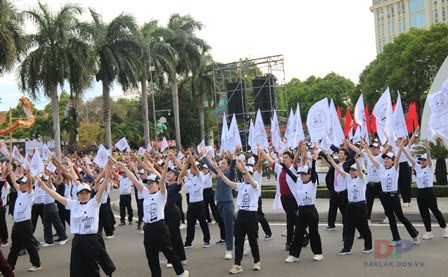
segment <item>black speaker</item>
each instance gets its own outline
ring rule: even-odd
[[[247,113],[246,96],[246,87],[244,81],[237,82],[227,83],[227,97],[228,113],[230,117],[232,114],[236,114],[237,119],[245,117],[243,116]]]
[[[272,117],[274,109],[277,109],[277,94],[275,85],[276,81],[276,77],[270,73],[265,76],[261,77],[256,77],[252,80],[252,84],[254,96],[254,101],[255,111],[259,111],[257,110],[260,109],[264,123],[266,124],[270,124],[270,118]]]

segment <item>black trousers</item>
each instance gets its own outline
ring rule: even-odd
[[[393,241],[397,241],[401,240],[398,230],[395,215],[399,220],[405,227],[412,238],[416,237],[418,235],[418,231],[414,227],[404,215],[402,209],[399,198],[397,193],[383,193],[382,196],[386,215],[389,221],[389,226],[391,230],[393,238]]]
[[[199,223],[203,234],[203,239],[204,243],[210,243],[210,234],[208,225],[205,218],[204,205],[203,201],[194,203],[189,203],[187,214],[187,227],[186,244],[190,246],[194,239],[195,233],[195,225],[196,219]]]
[[[58,209],[58,213],[62,224],[64,228],[65,230],[66,228],[66,224],[67,222],[69,226],[70,224],[70,210],[67,210],[64,205],[56,201],[56,202]]]
[[[406,162],[401,162],[399,165],[399,170],[398,175],[399,173],[398,182],[398,188],[402,198],[403,203],[411,203],[411,191],[412,173],[408,163]]]
[[[314,254],[322,254],[322,244],[320,236],[318,229],[319,220],[319,216],[317,210],[313,204],[308,206],[299,206],[298,209],[294,239],[290,248],[289,255],[299,258],[301,251],[305,238],[306,230],[307,226],[309,229],[309,238],[311,249]]]
[[[170,240],[174,251],[177,255],[181,261],[187,260],[184,247],[181,233],[179,228],[180,224],[180,212],[177,206],[172,204],[167,204],[165,207],[165,220],[169,230],[170,234]]]
[[[288,195],[290,196],[281,196],[281,201],[283,208],[284,209],[286,213],[287,233],[287,238],[286,242],[287,244],[291,244],[293,240],[295,227],[296,223],[296,219],[297,215],[298,207],[297,203],[293,195]]]
[[[177,205],[180,211],[181,215],[181,221],[184,225],[185,223],[185,215],[183,210],[183,206],[182,204],[183,198],[181,194],[182,193],[178,193],[176,201],[176,205]]]
[[[366,188],[366,192],[367,212],[367,218],[371,220],[371,215],[373,207],[375,197],[378,197],[384,209],[384,205],[383,205],[381,196],[382,192],[381,186],[381,182],[377,182],[373,183],[374,182],[368,182]]]
[[[8,234],[8,230],[6,220],[6,207],[1,205],[0,206],[0,235],[1,243],[5,244],[8,243],[8,238],[9,238]]]
[[[57,233],[59,240],[63,240],[67,239],[67,237],[65,229],[62,224],[61,220],[59,217],[58,209],[56,203],[53,203],[49,204],[44,204],[44,238],[45,242],[51,244],[53,243],[52,227],[53,225]]]
[[[99,242],[102,247],[100,248],[99,249],[99,265],[105,273],[105,274],[109,276],[110,275],[116,270],[116,268],[107,251],[106,248],[105,242],[103,238],[101,233],[97,232],[97,238]]]
[[[110,213],[108,204],[106,203],[102,204],[101,204],[99,212],[99,227],[98,231],[101,235],[103,229],[103,227],[106,235],[107,236],[112,236],[114,233],[114,228],[112,223],[110,219],[109,213]]]
[[[184,271],[183,267],[179,258],[174,251],[171,244],[170,239],[170,235],[168,227],[163,219],[151,224],[146,223],[143,228],[144,232],[144,245],[146,254],[152,277],[161,277],[161,272],[159,256],[159,249],[167,259],[172,264],[175,271],[177,275],[181,275]]]
[[[263,198],[259,197],[258,202],[258,208],[257,212],[258,214],[258,220],[261,225],[263,230],[266,235],[272,235],[272,232],[269,223],[266,218],[264,212],[263,214],[262,205],[262,199]],[[258,223],[257,225],[257,235],[258,233]]]
[[[17,261],[18,255],[21,249],[25,248],[30,256],[30,261],[33,266],[39,267],[41,264],[37,246],[39,244],[33,234],[33,226],[30,220],[25,221],[19,222],[14,223],[11,234],[12,245],[7,259],[13,270],[14,269]]]
[[[254,258],[254,263],[260,262],[260,256],[257,238],[258,215],[257,211],[249,211],[239,210],[235,222],[234,226],[235,248],[235,258],[234,262],[236,265],[240,265],[243,257],[244,247],[244,242],[246,235],[247,235],[253,258]]]
[[[330,192],[329,202],[328,219],[327,217],[328,226],[331,227],[335,227],[335,225],[337,214],[337,208],[338,210],[337,201],[337,196],[336,192],[332,191],[328,191]]]
[[[345,223],[343,227],[345,235],[344,244],[344,249],[351,250],[354,240],[355,232],[355,228],[358,230],[361,236],[364,240],[364,249],[372,249],[372,235],[369,226],[368,227],[367,208],[366,204],[363,200],[362,202],[348,203],[346,207],[346,211],[344,215],[345,219]]]
[[[43,212],[44,204],[42,203],[40,204],[33,204],[31,211],[31,220],[33,228],[33,232],[34,234],[37,224],[38,219],[40,216],[42,225],[44,225]]]
[[[217,210],[216,205],[214,199],[214,193],[213,188],[207,188],[203,190],[203,194],[205,210],[205,217],[207,221],[207,222],[211,222],[210,211],[214,218],[216,222],[217,220]]]
[[[120,210],[120,219],[121,223],[125,223],[126,211],[127,209],[128,217],[128,222],[131,223],[132,223],[133,217],[133,211],[131,203],[132,199],[131,198],[131,194],[127,194],[129,195],[120,195],[120,200],[119,204]]]
[[[329,221],[328,226],[334,227],[335,225],[336,218],[337,214],[337,210],[338,208],[342,216],[342,224],[345,225],[345,220],[344,216],[347,204],[348,203],[347,190],[343,190],[345,191],[337,192],[333,192],[334,196],[333,195],[334,199],[333,201],[335,202],[333,207],[331,206],[331,202],[332,200],[330,198],[330,209],[332,209],[332,217],[330,222],[330,210],[328,217],[329,217]],[[342,239],[344,240],[345,239],[345,235],[344,228],[342,234]]]
[[[427,232],[431,232],[431,225],[430,210],[438,222],[438,223],[441,228],[445,228],[447,226],[443,215],[438,207],[436,196],[435,198],[432,188],[426,188],[424,189],[418,189],[417,200],[418,208],[424,224],[425,228]]]

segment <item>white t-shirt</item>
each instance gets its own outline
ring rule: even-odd
[[[424,168],[419,164],[415,164],[415,169],[417,180],[417,187],[420,189],[433,187],[433,175],[434,175],[432,167],[427,166]]]
[[[190,184],[188,188],[189,198],[189,202],[192,203],[196,203],[202,201],[203,201],[203,188],[204,186],[203,173],[201,172],[200,171],[198,176],[191,175]]]
[[[256,159],[255,161],[255,157],[252,156],[248,158],[247,164],[250,165],[255,165]]]
[[[75,181],[73,179],[71,182],[70,189],[71,199],[74,200],[78,200],[77,193],[77,186]]]
[[[44,202],[45,191],[41,189],[41,188],[37,186],[37,181],[35,181],[34,192],[35,197],[34,200],[34,204],[43,204]]]
[[[393,165],[391,168],[387,169],[383,166],[385,165],[380,165],[381,186],[383,192],[397,192],[398,190],[398,171]]]
[[[50,204],[55,203],[55,199],[48,194],[48,193],[44,191],[43,202],[45,204]],[[52,187],[50,188],[52,191],[56,191],[55,187],[52,184]]]
[[[143,204],[144,214],[143,221],[146,223],[154,223],[160,220],[164,220],[164,211],[167,195],[162,195],[159,191],[155,193],[151,194],[148,189],[149,188],[144,187],[142,191],[140,196],[144,199]]]
[[[122,195],[127,195],[131,194],[131,191],[132,183],[130,179],[126,177],[127,178],[120,176],[118,177],[119,183],[119,194]]]
[[[367,176],[367,182],[369,182],[376,183],[381,182],[380,169],[377,168],[373,162],[369,159],[367,159],[367,171],[368,169]],[[378,156],[374,156],[376,161],[381,164],[382,162],[382,158],[380,154],[376,155]]]
[[[238,191],[237,201],[237,205],[239,209],[239,210],[252,211],[257,211],[258,209],[258,202],[259,196],[258,187],[260,186],[257,182],[257,186],[256,188],[252,187],[252,185],[244,183],[236,183],[237,186],[236,191]]]
[[[347,189],[346,182],[346,181],[342,175],[335,169],[334,174],[334,191],[337,192],[341,192]],[[338,165],[342,168],[343,168],[343,163],[339,163]]]
[[[98,231],[99,217],[99,213],[100,203],[96,202],[96,197],[90,199],[86,204],[82,204],[76,200],[67,199],[67,204],[66,209],[71,210],[70,217],[70,230],[72,234],[79,234],[83,235],[88,234],[96,234]]]
[[[111,181],[109,181],[109,183],[103,193],[102,196],[101,200],[101,204],[106,204],[107,202],[108,196],[110,193],[113,182]]]
[[[209,173],[205,174],[203,174],[204,188],[204,189],[211,188],[212,188],[212,175],[210,170]]]
[[[32,219],[31,218],[31,206],[34,199],[34,192],[32,191],[31,193],[18,191],[18,195],[15,203],[13,217],[14,222],[20,222],[28,220]]]
[[[358,178],[353,178],[350,176],[348,174],[346,178],[347,182],[347,191],[348,201],[351,202],[356,202],[365,201],[366,199],[366,186],[367,182],[366,178],[360,179],[362,178],[356,177]]]
[[[317,186],[313,183],[310,181],[305,184],[298,178],[297,198],[299,207],[300,206],[307,206],[314,205],[315,203],[317,190]]]
[[[6,206],[7,202],[7,196],[10,190],[10,186],[8,182],[6,181],[5,180],[5,184],[6,185],[2,186],[1,190],[1,194],[2,202],[3,206]]]
[[[253,179],[260,185],[258,186],[257,186],[259,193],[259,197],[261,197],[261,192],[263,191],[261,191],[262,175],[257,169],[253,174]]]

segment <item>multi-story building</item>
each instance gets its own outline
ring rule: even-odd
[[[372,0],[372,7],[369,8],[374,15],[377,54],[380,53],[385,45],[391,42],[401,33],[409,31],[411,27],[428,29],[433,24],[441,22],[448,22],[448,0]]]

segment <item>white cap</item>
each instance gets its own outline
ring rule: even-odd
[[[79,193],[83,190],[88,190],[90,193],[91,189],[91,188],[88,184],[82,183],[79,185],[78,185],[77,189],[77,193]]]
[[[156,182],[160,179],[159,178],[158,176],[154,174],[150,174],[147,178],[148,181],[152,182]]]
[[[393,152],[389,152],[387,153],[382,155],[382,157],[383,159],[387,157],[393,160],[395,159],[395,156]]]
[[[427,154],[425,153],[421,155],[418,159],[419,160],[423,160],[421,159],[427,160]]]
[[[311,169],[307,166],[303,166],[299,168],[298,173],[305,174],[309,174],[311,173]]]
[[[350,170],[351,169],[357,170],[357,166],[356,163],[354,163],[350,166]]]
[[[208,165],[206,164],[204,164],[203,163],[202,168],[208,168]]]
[[[23,184],[27,182],[27,179],[25,175],[24,175],[15,181],[19,184]]]
[[[249,166],[247,166],[246,169],[248,172],[253,174],[254,172],[253,167]]]

